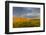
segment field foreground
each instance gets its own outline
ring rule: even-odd
[[[26,18],[19,18],[13,17],[13,28],[17,28],[28,27],[40,27],[40,19],[36,19]]]

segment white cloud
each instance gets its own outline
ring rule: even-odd
[[[20,16],[23,17],[28,16],[26,17],[31,16],[33,17],[36,16],[40,17],[40,13],[26,13],[28,14],[24,14]]]

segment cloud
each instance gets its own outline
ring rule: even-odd
[[[21,17],[33,17],[37,16],[40,17],[40,14],[38,13],[36,14],[32,13],[29,13],[21,15]]]
[[[29,18],[37,16],[40,17],[40,8],[36,8],[26,7],[13,7],[13,15],[21,17],[31,17]]]

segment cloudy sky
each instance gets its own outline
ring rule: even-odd
[[[25,17],[29,18],[40,17],[40,8],[36,8],[26,7],[13,7],[13,16],[20,17]]]

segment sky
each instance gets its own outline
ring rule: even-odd
[[[40,17],[40,8],[36,8],[28,7],[13,7],[13,16],[20,17],[25,17],[29,18]]]

